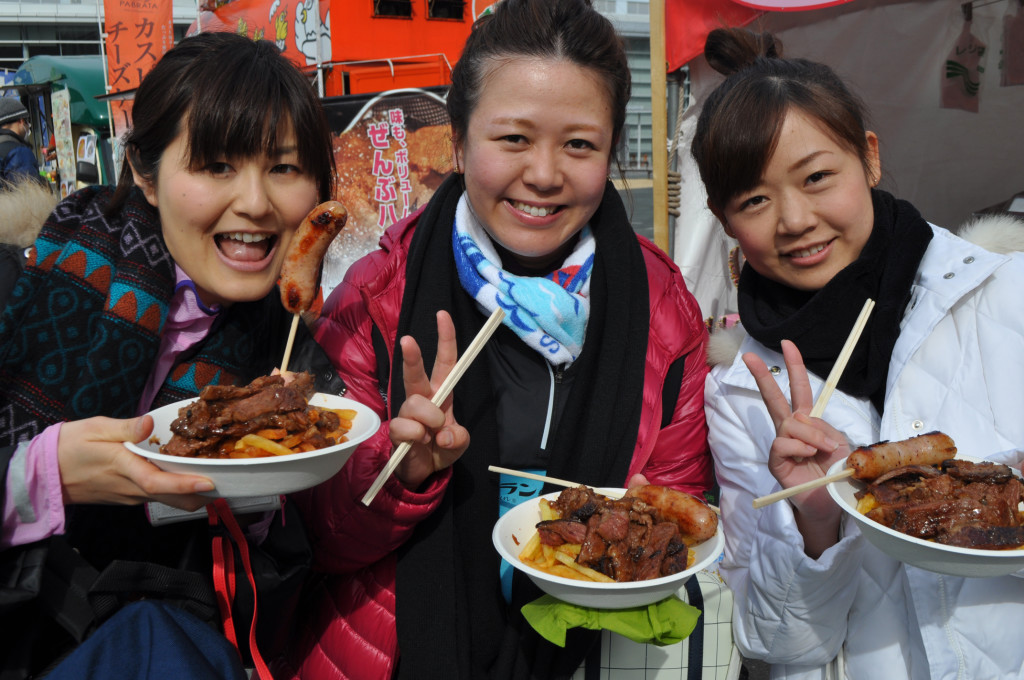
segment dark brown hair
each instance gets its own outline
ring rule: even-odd
[[[195,170],[225,158],[245,158],[270,154],[277,149],[279,126],[290,120],[294,128],[299,160],[305,172],[315,180],[321,202],[333,197],[335,167],[328,124],[315,90],[305,76],[270,41],[249,39],[235,33],[211,32],[188,37],[167,52],[144,78],[134,97],[131,128],[124,138],[125,159],[108,213],[116,212],[135,186],[128,158],[137,172],[149,181],[155,181],[163,153],[185,126],[189,168]]]
[[[820,123],[825,131],[841,146],[856,154],[867,169],[869,164],[865,122],[866,114],[864,105],[828,66],[807,60],[782,58],[782,44],[769,34],[757,34],[745,29],[714,29],[708,36],[704,52],[709,64],[727,77],[704,102],[691,148],[712,207],[721,211],[731,199],[757,185],[776,147],[786,114],[792,109],[797,109]]]
[[[452,71],[452,84],[446,101],[455,141],[465,140],[469,118],[477,105],[483,81],[493,60],[514,57],[538,57],[564,60],[597,73],[607,92],[612,110],[613,148],[618,143],[625,119],[626,106],[630,96],[631,76],[622,41],[609,20],[593,9],[589,0],[500,0],[491,13],[476,19],[461,56]]]

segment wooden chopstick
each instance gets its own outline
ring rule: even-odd
[[[810,417],[815,418],[821,416],[842,374],[875,305],[875,300],[868,298],[865,302],[859,315],[810,413]],[[808,490],[814,489],[853,475],[853,469],[847,469],[838,473],[807,482],[760,497],[753,500],[753,507],[756,509]]]
[[[580,486],[581,484],[565,480],[508,468],[491,465],[487,469],[493,472],[506,474],[512,476],[539,481],[562,487],[573,488]]]
[[[490,316],[431,399],[431,403],[439,407],[451,393],[457,383],[502,321],[505,315],[503,310],[499,306]],[[411,443],[403,442],[395,451],[383,469],[362,499],[363,504],[369,506],[388,478],[395,470],[411,447]]]
[[[875,300],[868,298],[865,302],[852,330],[849,335],[810,413],[810,417],[814,418],[821,416],[842,374],[875,305]]]
[[[753,499],[753,507],[756,509],[800,493],[804,491],[815,489],[833,482],[841,480],[853,475],[855,471],[851,468],[846,468],[840,472],[810,481],[757,498]]]
[[[290,356],[293,346],[298,324],[300,317],[300,313],[295,313],[293,317],[280,368],[280,372],[283,373],[287,371],[288,364],[290,360]]]
[[[489,471],[540,481],[554,485],[572,488],[580,486],[582,484],[574,482],[523,471],[491,465],[487,467]],[[720,514],[719,507],[706,503],[707,506],[717,514]]]

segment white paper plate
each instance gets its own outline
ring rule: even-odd
[[[309,400],[311,405],[330,408],[355,410],[357,414],[347,435],[348,441],[329,447],[308,452],[262,458],[230,459],[192,458],[160,454],[159,447],[171,439],[170,423],[177,417],[180,408],[195,401],[190,399],[156,409],[150,413],[154,420],[153,436],[138,444],[125,442],[126,447],[167,471],[202,475],[211,479],[216,486],[215,490],[202,495],[228,498],[286,494],[315,486],[338,472],[358,445],[376,432],[380,425],[380,419],[372,409],[351,399],[318,392]]]
[[[689,548],[695,553],[693,566],[674,575],[643,581],[617,583],[601,583],[581,581],[555,576],[530,567],[517,558],[524,545],[536,531],[535,525],[540,521],[540,497],[554,502],[561,492],[554,492],[525,502],[509,510],[498,520],[492,532],[492,542],[502,558],[524,573],[546,593],[560,600],[580,606],[601,609],[621,609],[652,604],[678,592],[692,574],[712,564],[725,548],[721,521],[715,536],[701,544]],[[596,489],[599,493],[622,496],[624,489]]]
[[[910,536],[873,521],[856,509],[857,501],[854,494],[865,487],[865,483],[849,478],[828,484],[828,491],[842,509],[852,516],[858,523],[862,534],[876,547],[895,559],[933,572],[962,577],[991,577],[1012,574],[1024,568],[1024,549],[994,550],[973,549],[946,545]],[[838,473],[845,468],[846,458],[830,467],[829,474]],[[980,459],[957,454],[962,459],[976,462]]]

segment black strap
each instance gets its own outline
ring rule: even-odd
[[[600,680],[601,676],[601,671],[602,637],[598,636],[585,658],[584,680]]]
[[[17,450],[17,445],[11,445],[9,446],[0,446],[0,504],[4,501],[6,490],[6,480],[10,462]]]
[[[17,141],[12,139],[9,139],[4,141],[0,142],[0,171],[5,171],[8,163],[7,158],[11,151],[23,145]]]
[[[75,550],[60,536],[52,536],[49,541],[44,579],[39,595],[44,608],[48,615],[73,637],[78,642],[83,641],[91,631],[98,620],[88,600],[89,592],[99,573]]]
[[[685,583],[689,604],[698,609],[700,613],[695,628],[688,638],[687,680],[702,680],[703,670],[704,635],[704,621],[705,617],[703,597],[699,582],[696,577],[690,577]],[[602,644],[600,637],[591,648],[585,659],[584,680],[600,680]]]
[[[699,582],[695,576],[691,576],[685,583],[688,596],[689,604],[701,611],[695,627],[688,640],[687,680],[701,680],[703,671],[704,626],[705,618],[703,598]]]
[[[198,573],[166,567],[158,564],[123,560],[114,560],[100,573],[88,591],[88,600],[98,619],[102,621],[130,602],[145,597],[157,597],[171,602],[206,622],[218,622],[219,612],[213,591],[208,580]]]
[[[20,146],[28,146],[12,139],[8,139],[0,143],[0,179],[7,181],[7,170],[10,162],[9,157],[10,153]]]
[[[684,355],[673,362],[668,369],[663,386],[662,399],[662,415],[661,428],[665,428],[671,423],[675,408],[681,388],[682,379],[684,374],[686,356]]]

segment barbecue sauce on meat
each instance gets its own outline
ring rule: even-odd
[[[937,468],[920,469],[921,465],[896,469],[855,494],[859,500],[871,493],[877,505],[866,513],[868,518],[907,535],[959,547],[986,549],[1004,549],[1024,546],[1024,522],[1017,506],[1024,500],[1024,486],[1008,466],[989,462],[976,463],[959,459],[949,459]]]
[[[598,571],[620,582],[645,580],[674,574],[686,569],[688,549],[683,541],[677,524],[663,517],[656,508],[635,497],[610,499],[585,486],[565,489],[552,505],[562,519],[538,523],[537,527],[542,544],[553,545],[564,543],[582,544],[577,563]]]
[[[206,386],[200,393],[198,400],[181,408],[178,417],[171,423],[172,439],[160,448],[160,452],[169,455],[192,457],[221,457],[220,446],[226,439],[239,437],[265,429],[285,429],[289,434],[308,431],[313,426],[319,432],[329,432],[338,427],[337,415],[324,411],[319,421],[314,424],[310,416],[309,398],[315,393],[314,377],[309,373],[297,373],[288,385],[280,375],[260,377],[245,386],[217,385]],[[321,435],[323,447],[334,443]]]

